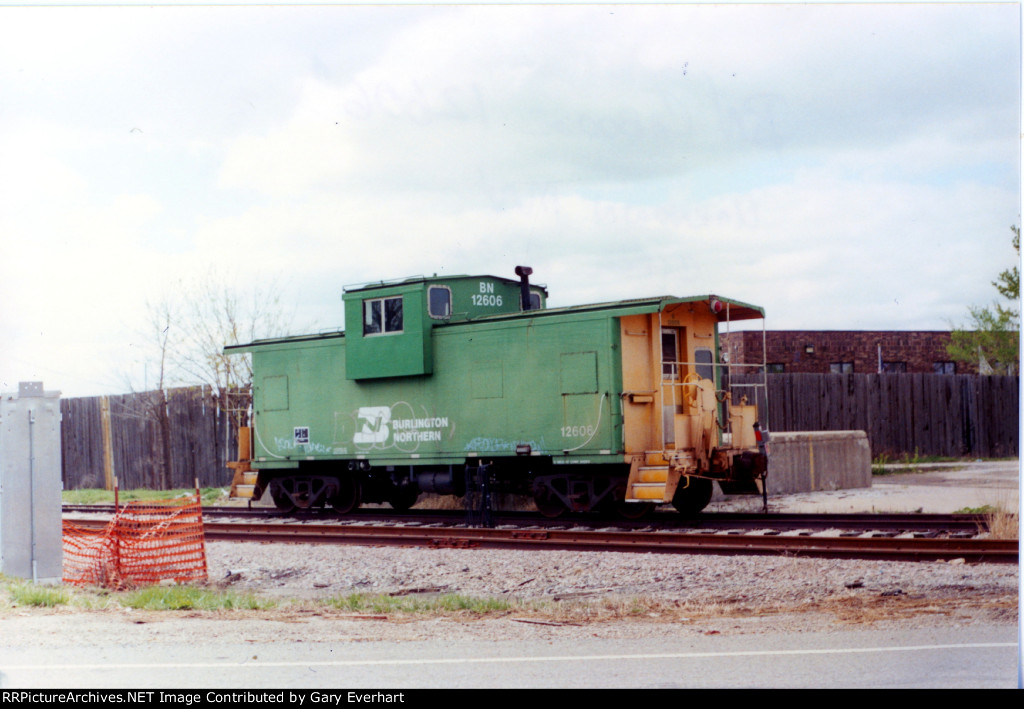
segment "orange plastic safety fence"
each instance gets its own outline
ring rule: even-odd
[[[117,588],[150,585],[170,580],[179,583],[207,580],[207,570],[201,506],[196,498],[184,504],[179,500],[159,502],[132,502],[121,509],[103,530],[84,529],[69,521],[63,522],[63,581],[70,584],[107,586]]]

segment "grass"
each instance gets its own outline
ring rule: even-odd
[[[278,602],[249,593],[242,593],[191,586],[152,586],[123,593],[118,600],[122,606],[140,610],[160,611],[165,610],[201,610],[205,611],[228,610],[266,610],[276,606]]]
[[[1006,506],[999,504],[984,513],[990,539],[1014,540],[1019,538],[1019,514],[1010,511]],[[993,507],[988,505],[985,507]]]
[[[254,595],[203,586],[157,587],[114,593],[102,589],[46,587],[0,576],[0,620],[13,608],[35,607],[44,610],[64,606],[73,610],[122,611],[129,608],[143,611],[173,613],[183,611],[223,613],[260,612],[258,618],[287,621],[312,615],[330,618],[331,612],[380,616],[381,620],[397,621],[442,618],[467,621],[503,618],[518,622],[548,625],[577,625],[621,621],[633,621],[703,625],[725,621],[732,622],[809,611],[830,613],[836,622],[861,623],[903,618],[924,613],[956,614],[962,607],[977,610],[978,599],[958,596],[943,600],[900,597],[889,599],[848,594],[796,604],[754,604],[744,595],[708,601],[686,601],[645,596],[597,596],[585,599],[522,600],[453,594],[425,597],[356,593],[323,600],[271,600]],[[987,600],[989,606],[1004,613],[1015,613],[1016,598]],[[704,634],[720,632],[708,629]]]
[[[881,453],[872,460],[872,474],[877,476],[921,472],[920,468],[936,463],[957,463],[986,462],[1015,461],[1017,458],[988,458],[982,459],[974,457],[957,457],[926,455],[921,455],[916,449],[913,454],[905,452],[895,456],[888,453]],[[895,468],[890,466],[900,466]]]
[[[277,600],[252,594],[200,585],[156,586],[124,591],[113,591],[91,587],[47,586],[0,576],[0,612],[14,608],[50,608],[65,607],[76,610],[105,610],[130,609],[157,612],[203,611],[208,612],[264,611],[303,612],[331,610],[349,614],[381,615],[390,617],[483,619],[514,614],[518,617],[557,623],[578,623],[650,617],[667,618],[683,616],[696,610],[687,604],[644,597],[601,597],[590,599],[522,600],[504,597],[479,597],[457,594],[391,596],[386,594],[356,593],[316,600]]]
[[[966,462],[972,459],[938,456],[921,456],[915,448],[914,454],[904,453],[898,456],[892,456],[886,453],[881,453],[873,459],[871,468],[873,476],[882,476],[902,474],[911,474],[921,472],[920,467],[935,463],[949,463]]]
[[[51,586],[0,576],[0,610],[19,607],[53,608],[61,606],[77,609],[97,609],[126,608],[149,611],[235,611],[298,610],[311,605],[355,613],[420,616],[484,616],[508,613],[516,609],[529,610],[524,604],[513,600],[452,594],[424,597],[358,593],[315,601],[281,601],[253,594],[201,585],[159,585],[123,591],[112,591],[95,587]]]
[[[354,613],[428,615],[457,613],[475,615],[503,614],[522,606],[518,602],[500,598],[478,598],[456,594],[444,594],[439,596],[420,598],[409,596],[396,597],[383,594],[368,594],[357,593],[328,599],[323,603],[335,609]]]
[[[276,601],[251,594],[200,586],[155,586],[119,592],[96,587],[54,586],[33,583],[29,581],[0,576],[0,609],[18,607],[54,608],[60,606],[83,610],[98,610],[114,608],[127,608],[156,611],[197,610],[211,611],[230,610],[265,610],[273,608],[277,605]]]
[[[986,504],[979,507],[965,507],[955,510],[953,514],[986,515],[997,511],[997,509],[994,505]]]
[[[6,584],[6,590],[10,605],[15,606],[43,607],[52,608],[57,606],[68,605],[72,602],[72,593],[67,589],[61,586],[42,585],[24,581],[11,581]]]
[[[350,613],[396,616],[454,617],[480,619],[513,615],[524,622],[542,622],[556,624],[578,624],[647,618],[662,620],[689,620],[692,615],[713,616],[726,614],[733,609],[729,604],[689,603],[646,596],[598,596],[587,598],[521,600],[501,597],[475,597],[456,594],[447,594],[430,597],[396,597],[383,594],[354,593],[318,602],[338,611]]]
[[[133,501],[161,501],[173,499],[194,497],[195,489],[156,490],[136,489],[134,490],[120,490],[118,494],[118,501],[122,503]],[[66,490],[62,491],[62,502],[66,504],[114,504],[114,491],[90,488],[86,489]],[[223,502],[228,494],[226,489],[217,487],[207,487],[200,490],[201,505],[208,506]]]
[[[954,514],[963,514],[984,515],[985,520],[982,532],[987,531],[989,538],[1000,540],[1014,540],[1019,538],[1019,515],[1011,511],[1005,503],[999,503],[995,505],[987,504],[977,507],[964,507],[956,510]]]
[[[981,515],[985,518],[983,525],[979,524],[979,532],[983,534],[987,532],[988,538],[999,540],[1015,540],[1019,538],[1019,514],[1016,510],[1017,506],[1016,494],[1006,490],[995,492],[988,498],[991,502],[975,507],[963,507],[957,510],[954,514],[966,514]]]

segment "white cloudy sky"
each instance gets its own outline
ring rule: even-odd
[[[137,372],[146,301],[167,297],[181,280],[217,267],[224,280],[240,288],[277,278],[300,324],[341,325],[341,292],[345,284],[431,273],[489,273],[512,278],[515,264],[530,264],[556,306],[649,295],[715,293],[762,305],[773,329],[947,329],[972,304],[992,301],[996,274],[1015,263],[1009,226],[1020,221],[1020,8],[1016,5],[892,5],[221,7],[0,7],[0,391],[37,378],[71,396],[124,391],[124,372]]]

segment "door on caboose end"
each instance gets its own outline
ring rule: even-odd
[[[668,303],[660,312],[624,316],[620,318],[623,378],[623,420],[626,456],[655,451],[666,451],[675,448],[677,416],[691,413],[691,401],[696,394],[698,381],[708,381],[717,386],[714,353],[717,319],[705,300]]]
[[[660,336],[655,338],[655,333],[661,333],[657,314],[646,313],[619,317],[620,325],[622,361],[622,400],[624,451],[627,456],[661,449],[662,431],[661,398],[662,358]]]
[[[662,429],[664,433],[665,448],[674,448],[675,440],[674,423],[675,415],[684,413],[683,390],[679,387],[686,370],[684,363],[688,361],[686,354],[686,327],[661,327],[662,396]]]

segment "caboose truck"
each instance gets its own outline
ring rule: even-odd
[[[467,480],[486,470],[494,490],[532,495],[543,515],[610,509],[630,518],[644,515],[657,504],[670,502],[685,515],[699,512],[710,501],[713,480],[728,494],[761,494],[767,467],[753,403],[722,390],[722,377],[731,367],[718,361],[718,324],[764,317],[761,308],[715,296],[662,297],[547,309],[547,289],[529,283],[530,268],[518,267],[519,281],[490,276],[422,277],[350,287],[342,294],[348,330],[258,341],[226,347],[227,352],[253,354],[252,460],[235,463],[237,483],[247,474],[255,499],[268,489],[275,506],[284,511],[330,506],[344,515],[365,502],[389,502],[396,510],[411,507],[422,492],[465,495]]]

